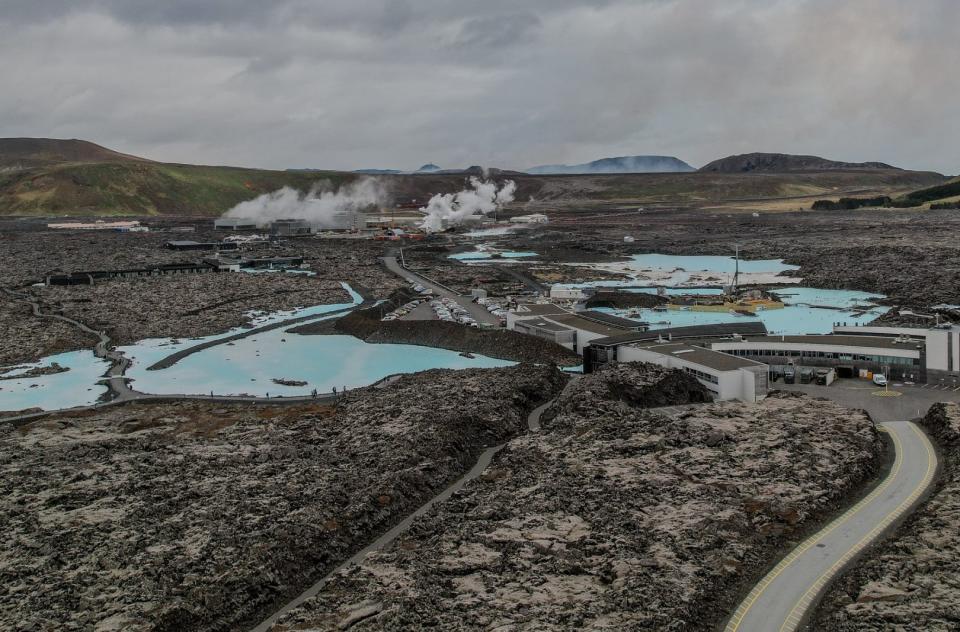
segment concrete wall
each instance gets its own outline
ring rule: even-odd
[[[784,365],[792,363],[797,366],[822,367],[835,367],[841,365],[852,365],[859,369],[865,369],[875,372],[883,372],[894,379],[908,379],[921,382],[926,381],[926,366],[913,364],[913,360],[922,361],[922,353],[912,345],[906,344],[901,348],[893,349],[858,347],[839,345],[793,343],[770,341],[724,341],[710,344],[712,349],[718,351],[730,351],[739,350],[747,352],[750,358],[771,365]],[[775,356],[762,354],[761,351],[813,352],[833,353],[840,354],[840,358],[825,358],[794,356]],[[887,356],[909,360],[907,364],[899,364],[852,359],[857,355],[870,355]]]
[[[754,373],[746,369],[736,369],[728,371],[721,371],[688,361],[675,355],[661,353],[653,350],[625,345],[618,348],[618,362],[648,362],[669,368],[685,370],[690,369],[703,374],[707,374],[716,380],[705,379],[697,375],[693,375],[702,384],[719,400],[729,400],[734,399],[751,402],[756,401],[757,396]],[[766,367],[756,367],[765,371]]]

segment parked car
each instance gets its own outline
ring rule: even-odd
[[[796,375],[794,369],[790,368],[786,368],[783,373],[784,383],[787,384],[794,384]]]
[[[872,380],[875,385],[882,386],[886,386],[888,383],[888,381],[884,374],[875,373]]]

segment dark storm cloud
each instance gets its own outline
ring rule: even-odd
[[[636,153],[674,154],[697,165],[726,154],[753,151],[813,153],[844,160],[881,160],[916,168],[960,172],[954,139],[960,136],[960,91],[954,78],[960,51],[954,32],[960,13],[956,0],[674,0],[622,1],[548,0],[460,2],[445,0],[71,0],[4,0],[0,20],[0,136],[80,137],[161,160],[278,167],[414,167],[429,161],[448,166],[482,163],[510,168]]]

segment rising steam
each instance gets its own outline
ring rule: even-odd
[[[304,220],[319,228],[331,228],[342,227],[345,217],[371,206],[380,205],[387,193],[381,182],[374,178],[364,178],[335,190],[331,190],[329,182],[316,183],[306,194],[287,186],[278,190],[238,204],[226,212],[222,217],[253,219],[261,226],[278,219],[297,219]]]
[[[471,187],[454,194],[437,194],[430,199],[426,207],[421,209],[427,213],[421,225],[427,232],[437,232],[447,227],[460,225],[466,217],[489,214],[500,207],[513,201],[516,188],[514,180],[507,181],[499,190],[495,182],[483,180],[472,176],[469,181]]]

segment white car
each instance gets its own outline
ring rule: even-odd
[[[875,385],[881,386],[885,386],[889,383],[885,375],[877,373],[878,374],[874,374],[872,380]]]

